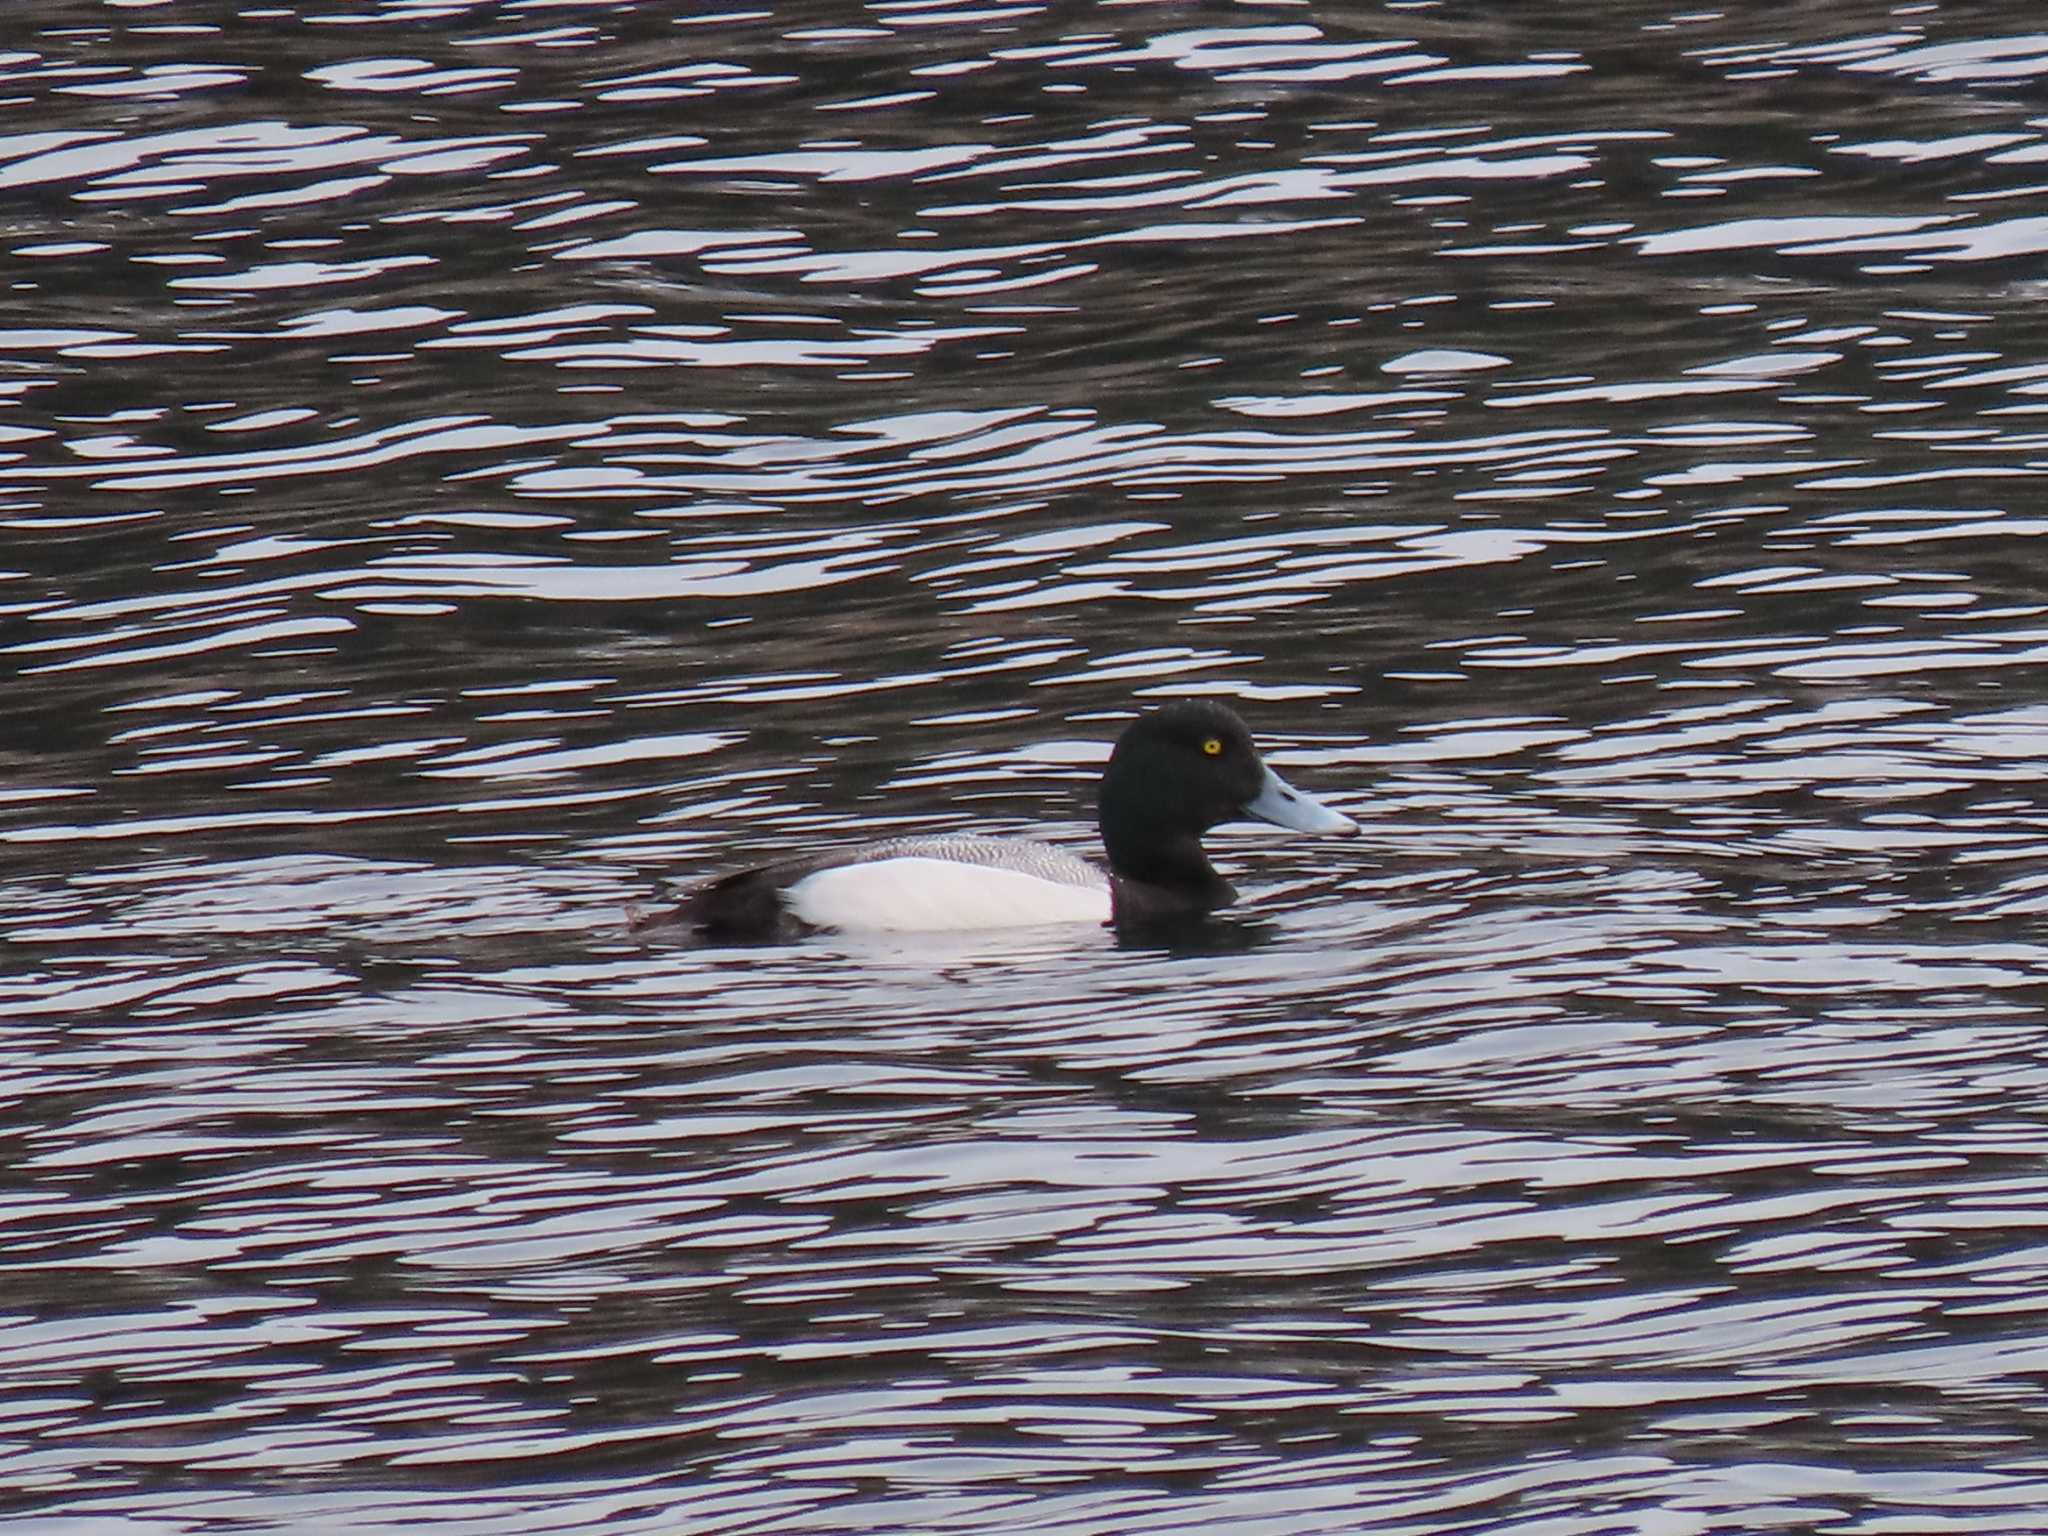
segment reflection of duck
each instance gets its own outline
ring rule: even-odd
[[[1353,821],[1290,786],[1263,762],[1240,718],[1213,701],[1178,701],[1138,718],[1119,737],[1101,782],[1098,821],[1110,869],[1035,841],[957,836],[905,837],[776,862],[719,877],[692,891],[674,911],[652,915],[637,926],[684,926],[713,941],[785,940],[816,929],[899,931],[987,928],[1054,922],[1130,923],[1199,915],[1235,901],[1235,891],[1210,865],[1199,838],[1221,821],[1260,819],[1303,833],[1355,833]]]

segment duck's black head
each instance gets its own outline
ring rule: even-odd
[[[1191,700],[1170,703],[1134,721],[1118,740],[1102,780],[1098,822],[1115,883],[1118,917],[1148,913],[1199,912],[1230,904],[1236,893],[1208,862],[1199,840],[1212,826],[1234,819],[1257,819],[1309,833],[1356,832],[1352,821],[1288,785],[1263,762],[1244,724],[1233,711],[1213,701]]]

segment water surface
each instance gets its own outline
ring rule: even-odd
[[[2019,1531],[2048,1521],[2040,1436],[2048,1065],[2039,762],[2048,752],[2048,602],[2040,575],[2048,38],[2032,5],[1541,6],[995,5],[71,4],[41,7],[1,45],[0,691],[0,1500],[27,1530],[1059,1533]],[[630,935],[626,914],[733,860],[908,829],[1024,831],[1088,852],[1095,773],[1134,710],[1186,694],[1231,700],[1285,772],[1366,824],[1345,844],[1232,828],[1212,840],[1249,899],[1195,943],[1160,948],[1075,928],[710,952]]]

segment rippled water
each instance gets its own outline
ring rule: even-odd
[[[2048,607],[2037,480],[2048,466],[2048,34],[2032,4],[1534,5],[626,5],[71,3],[26,7],[0,43],[0,702],[0,1507],[29,1531],[1226,1533],[2016,1531],[2046,1528],[2047,902]],[[704,952],[629,935],[627,912],[735,859],[905,828],[1024,830],[1088,851],[1094,773],[1133,709],[1186,693],[1233,699],[1286,772],[1367,824],[1348,845],[1235,829],[1213,839],[1252,899],[1187,948],[1145,948],[1089,928]]]

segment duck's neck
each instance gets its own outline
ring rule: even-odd
[[[1232,904],[1237,892],[1211,866],[1196,834],[1184,832],[1163,835],[1156,829],[1134,829],[1105,817],[1101,829],[1112,873],[1113,908],[1116,921],[1194,915]]]

